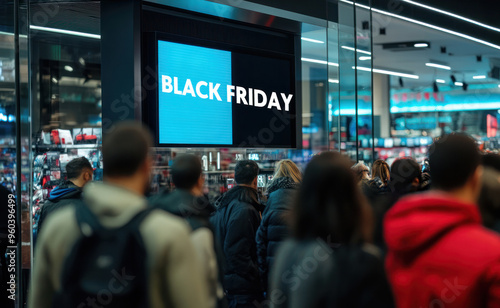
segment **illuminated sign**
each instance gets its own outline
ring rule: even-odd
[[[270,57],[238,51],[210,48],[162,40],[157,40],[158,78],[158,109],[157,138],[159,146],[201,146],[210,145],[214,146],[259,147],[295,147],[295,107],[293,60],[276,57]]]
[[[498,88],[488,88],[485,86],[479,87],[470,85],[467,93],[460,87],[445,92],[433,93],[432,91],[424,92],[410,92],[406,90],[398,91],[392,91],[390,106],[390,113],[397,113],[432,112],[463,111],[474,110],[493,110],[500,109],[500,92]]]

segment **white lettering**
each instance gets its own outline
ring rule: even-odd
[[[251,88],[247,89],[249,90],[248,94],[249,100],[249,105],[252,106],[253,106],[253,89]]]
[[[196,92],[197,96],[203,99],[207,99],[208,98],[208,94],[202,94],[201,91],[201,86],[208,86],[208,83],[204,81],[201,81],[197,83],[196,88]]]
[[[244,105],[248,105],[246,98],[246,92],[245,88],[236,86],[236,103],[239,104],[242,100]]]
[[[210,100],[213,100],[214,94],[218,101],[222,101],[222,100],[218,92],[218,88],[220,87],[220,84],[217,83],[214,88],[214,85],[211,81],[209,84],[209,92]]]
[[[293,97],[293,94],[289,94],[287,98],[286,94],[282,93],[281,94],[281,95],[283,99],[285,106],[285,111],[289,111],[289,105]]]
[[[172,78],[174,79],[174,94],[181,95],[183,94],[181,93],[183,92],[179,91],[178,86],[178,78],[176,77]]]
[[[190,79],[187,79],[184,88],[182,95],[184,95],[184,97],[187,93],[191,94],[192,97],[196,97],[196,95],[194,91],[192,83]]]
[[[167,93],[171,93],[172,91],[172,78],[168,76],[164,75],[162,75],[162,92]]]
[[[254,106],[257,107],[265,107],[267,103],[267,96],[264,91],[257,89],[255,89],[254,92]],[[259,100],[259,96],[262,100],[260,102]]]
[[[236,104],[241,104],[263,108],[267,106],[268,109],[275,109],[280,111],[284,108],[285,111],[290,111],[290,105],[293,98],[293,94],[290,94],[271,92],[270,96],[263,90],[231,85],[227,85],[227,102],[230,103],[235,99]],[[218,91],[221,85],[222,84],[203,81],[198,81],[195,88],[191,79],[186,79],[185,84],[181,85],[178,77],[172,77],[165,75],[161,75],[161,91],[165,93],[173,93],[173,94],[186,96],[189,94],[194,98],[198,97],[202,99],[206,99],[222,101],[221,97]],[[202,87],[208,87],[208,92],[202,93]],[[280,100],[280,94],[282,100]]]
[[[235,87],[236,86],[230,85],[228,85],[227,88],[227,102],[230,103],[231,103],[232,97],[236,96],[235,95],[234,91]]]
[[[277,94],[274,92],[273,92],[270,98],[268,106],[268,109],[272,109],[270,108],[275,107],[278,108],[276,109],[281,111],[281,107],[279,102]]]

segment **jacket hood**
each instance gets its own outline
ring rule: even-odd
[[[48,199],[49,200],[53,202],[58,201],[64,199],[79,199],[82,192],[81,188],[75,185],[71,182],[67,181],[52,190]]]
[[[188,191],[182,189],[178,189],[170,193],[163,193],[153,201],[153,205],[159,207],[166,209],[170,213],[180,216],[185,217],[195,216],[200,217],[209,217],[215,210],[215,208],[205,196],[198,197],[193,195]]]
[[[384,220],[384,235],[389,249],[398,254],[406,255],[410,258],[417,256],[419,252],[431,246],[445,234],[460,226],[482,223],[478,208],[475,204],[469,204],[452,198],[448,195],[444,193],[430,192],[432,193],[418,194],[403,198],[388,212]]]
[[[83,193],[83,198],[84,202],[97,217],[102,225],[107,228],[117,228],[122,226],[125,224],[139,212],[147,208],[147,199],[143,196],[137,194],[124,188],[106,183],[93,182],[85,186]]]
[[[250,187],[244,186],[240,186],[238,185],[233,188],[224,194],[216,200],[216,208],[222,208],[228,206],[233,200],[237,200],[243,202],[253,205],[258,211],[262,211],[264,208],[259,199],[257,190]]]
[[[297,189],[299,186],[299,184],[295,183],[291,178],[287,177],[279,177],[281,178],[274,179],[271,181],[267,189],[267,194],[269,195],[274,192],[280,189]]]

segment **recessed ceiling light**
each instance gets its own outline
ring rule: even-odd
[[[327,80],[331,83],[335,83],[338,84],[339,82],[339,80],[333,79],[332,79]]]
[[[324,44],[324,41],[314,39],[303,37],[301,37],[302,40],[314,43],[323,44]]]
[[[57,78],[53,77],[51,78],[52,82],[57,84],[58,82]]]
[[[451,70],[451,67],[449,66],[444,65],[435,63],[426,63],[425,65],[429,67],[431,67],[447,70]]]
[[[446,81],[442,79],[436,79],[437,84],[438,83],[442,83],[442,84],[446,83]]]
[[[473,79],[486,79],[486,76],[484,75],[480,75],[476,76],[473,76]]]
[[[465,85],[461,82],[455,82],[455,84],[454,82],[455,86],[461,86]]]
[[[426,43],[416,43],[415,45],[414,43],[414,47],[419,48],[425,48],[430,46]]]
[[[341,46],[341,48],[352,51],[356,51],[357,52],[366,54],[371,55],[371,52],[366,51],[358,49],[353,48],[351,47],[345,46]]]
[[[69,66],[70,65],[65,65],[64,68],[66,71],[71,72],[73,71],[73,67]]]
[[[360,62],[361,61],[365,61],[373,59],[370,57],[372,56],[363,56],[359,57]]]

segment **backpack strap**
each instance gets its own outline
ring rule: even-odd
[[[84,236],[90,236],[94,232],[101,232],[107,230],[102,225],[97,217],[90,209],[85,202],[81,201],[76,207],[76,217],[80,230]],[[124,225],[119,228],[125,228],[133,230],[138,230],[141,223],[149,214],[154,208],[150,206],[146,206],[148,207],[140,211],[136,214]]]

